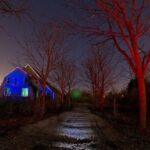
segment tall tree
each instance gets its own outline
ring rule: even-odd
[[[62,105],[64,102],[64,97],[66,93],[66,66],[67,64],[65,60],[63,59],[61,59],[55,70],[53,74],[53,80],[57,85],[58,86],[60,91],[61,96],[60,100]]]
[[[51,23],[44,26],[43,24],[42,29],[37,30],[32,37],[25,41],[25,44],[21,45],[24,50],[23,54],[22,55],[24,58],[25,62],[27,62],[33,66],[38,72],[40,76],[40,83],[42,88],[42,92],[40,96],[39,102],[40,106],[40,110],[41,116],[43,116],[45,112],[45,104],[46,88],[47,82],[49,79],[50,75],[57,65],[58,61],[59,62],[63,55],[63,51],[65,40],[67,36],[67,35],[63,29],[62,27],[58,26],[54,23]]]
[[[76,84],[76,80],[77,76],[76,71],[77,67],[73,60],[68,60],[68,62],[66,68],[67,75],[66,73],[66,75],[67,79],[66,77],[67,82],[66,80],[67,93],[68,97],[67,96],[68,100],[68,105],[70,108],[71,104],[71,91]]]
[[[23,16],[23,13],[24,15],[27,11],[27,8],[25,4],[25,2],[24,4],[22,0],[22,2],[16,1],[4,0],[0,0],[0,17],[3,17],[4,18],[5,16],[9,17],[7,16],[13,16],[17,18],[19,18]],[[0,24],[0,30],[2,30],[9,35],[5,27],[6,26],[4,26]]]
[[[150,61],[150,52],[148,51],[141,50],[142,45],[148,41],[150,28],[150,11],[149,7],[150,1],[148,0],[140,0],[142,1],[134,0],[96,0],[92,1],[90,0],[88,1],[80,1],[81,6],[81,10],[85,10],[88,12],[88,16],[90,16],[85,19],[89,21],[88,24],[84,23],[79,27],[80,31],[85,32],[89,36],[98,37],[98,43],[104,42],[108,42],[115,45],[116,49],[123,57],[129,65],[133,72],[138,83],[139,111],[139,125],[141,129],[145,129],[147,125],[147,106],[145,86],[144,78],[148,68]],[[143,56],[143,51],[145,52]]]
[[[61,102],[63,105],[64,101],[64,97],[67,93],[68,95],[68,104],[70,107],[70,99],[71,95],[70,97],[71,91],[72,89],[75,84],[75,71],[76,67],[73,61],[68,59],[69,58],[63,57],[62,58],[58,64],[55,71],[54,70],[53,78],[55,83],[56,83],[60,90],[61,96]]]
[[[20,16],[24,11],[25,13],[26,9],[23,4],[23,3],[16,2],[8,0],[0,0],[0,15],[9,15]]]
[[[88,55],[85,59],[83,63],[84,76],[84,80],[88,83],[92,91],[94,99],[93,100],[93,104],[95,108],[100,107],[102,111],[104,107],[104,97],[106,92],[112,85],[114,83],[117,76],[115,69],[112,68],[113,61],[112,60],[112,56],[108,55],[105,50],[104,47],[98,48],[100,47],[97,47],[95,48],[90,49],[90,51]]]

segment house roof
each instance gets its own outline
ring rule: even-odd
[[[53,91],[54,92],[58,94],[59,96],[60,94],[60,92],[57,88],[53,86],[48,82],[47,83],[47,84]]]
[[[33,76],[35,78],[40,79],[40,74],[30,65],[28,64],[22,68],[23,70],[31,76]]]
[[[19,67],[17,67],[12,70],[7,74],[4,76],[7,77],[8,76],[15,71],[17,71],[21,72],[25,74],[27,74],[27,72]]]
[[[29,75],[34,77],[35,78],[40,80],[41,76],[40,78],[40,73],[30,65],[28,63],[27,65],[23,67],[23,70],[29,74]],[[58,94],[60,94],[60,91],[55,87],[50,84],[51,83],[47,81],[47,85],[52,89],[52,91]]]

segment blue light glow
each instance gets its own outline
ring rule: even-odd
[[[18,67],[17,67],[8,74],[5,77],[2,83],[2,85],[0,90],[0,94],[3,96],[10,96],[14,97],[12,96],[19,97],[34,97],[35,94],[37,99],[38,96],[40,91],[42,91],[42,89],[40,85],[37,92],[36,90],[36,93],[32,92],[35,90],[33,90],[33,86],[32,86],[30,81],[29,83],[29,78],[30,78],[27,73]],[[51,97],[51,99],[54,99],[54,93],[47,85],[46,88],[46,95]]]
[[[10,88],[5,88],[4,95],[7,96],[11,96],[11,92]]]

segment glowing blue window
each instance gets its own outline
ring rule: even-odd
[[[28,97],[28,92],[29,94],[28,88],[22,88],[22,91],[21,96],[24,97]]]
[[[10,88],[5,88],[4,95],[6,96],[10,96],[11,94],[11,92]]]

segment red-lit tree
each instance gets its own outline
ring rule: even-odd
[[[54,82],[56,83],[59,88],[61,96],[60,101],[61,99],[61,104],[65,103],[64,102],[64,97],[66,93],[66,72],[67,74],[66,69],[66,65],[67,65],[66,61],[62,58],[59,63],[58,63],[56,68],[53,74],[53,78],[52,76]]]
[[[67,94],[68,105],[70,108],[71,104],[71,91],[76,84],[76,80],[77,76],[76,71],[77,68],[73,60],[68,60],[68,62],[66,68],[66,73],[67,71],[66,78],[67,76],[66,80],[66,84]]]
[[[90,87],[91,91],[92,89],[93,97],[94,97],[93,102],[94,108],[98,108],[100,107],[102,111],[104,107],[104,98],[105,94],[107,91],[114,83],[116,79],[117,75],[116,71],[112,67],[113,62],[112,55],[109,55],[106,48],[102,47],[98,47],[90,49],[90,50],[87,57],[85,59],[82,66],[83,66],[84,80]],[[109,57],[110,56],[112,57]]]
[[[26,8],[23,6],[26,6],[22,3],[18,4],[18,3],[7,0],[0,0],[0,15],[10,15],[19,16],[26,11]]]
[[[23,13],[27,12],[27,8],[25,3],[23,1],[19,2],[17,2],[14,0],[15,1],[5,0],[0,0],[0,15],[3,16],[7,16],[5,15],[10,16],[20,17]]]
[[[50,24],[43,25],[41,28],[34,32],[34,34],[22,44],[23,43],[20,44],[23,50],[23,54],[22,52],[21,55],[26,64],[26,62],[27,62],[32,65],[34,69],[38,71],[40,78],[40,84],[42,88],[42,91],[39,99],[40,113],[42,117],[45,113],[45,108],[46,86],[52,72],[57,66],[58,62],[60,62],[61,59],[63,55],[63,50],[66,37],[67,39],[67,35],[66,33],[61,26],[59,26],[55,23],[48,23]]]
[[[61,59],[56,67],[56,68],[53,74],[53,77],[52,77],[54,81],[57,85],[59,88],[61,95],[61,102],[63,105],[64,101],[64,97],[67,93],[68,99],[68,104],[70,107],[70,96],[72,88],[75,84],[75,78],[76,66],[74,62],[65,57],[61,57],[63,58]]]
[[[25,14],[26,11],[27,13],[27,7],[26,7],[24,3],[23,5],[23,1],[21,2],[16,2],[8,0],[0,0],[0,16],[4,17],[7,16],[7,17],[9,16],[13,16],[17,18],[19,18],[24,14]],[[4,32],[8,34],[7,31],[3,25],[0,25],[0,29],[4,31]]]
[[[136,78],[138,83],[139,111],[139,124],[141,129],[145,129],[147,125],[147,106],[145,86],[144,78],[147,71],[150,60],[150,51],[145,51],[143,56],[143,50],[141,51],[142,44],[145,42],[148,42],[147,39],[150,29],[150,17],[149,0],[140,0],[142,1],[134,0],[96,0],[92,1],[88,1],[88,4],[85,0],[79,3],[82,5],[81,10],[86,10],[89,16],[87,20],[90,21],[85,26],[85,24],[79,27],[80,31],[87,33],[88,36],[93,36],[99,38],[99,43],[104,42],[110,42],[115,45],[116,49],[124,58],[129,65],[133,72]]]

